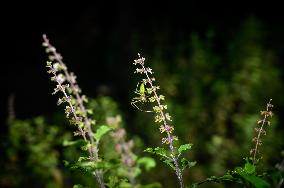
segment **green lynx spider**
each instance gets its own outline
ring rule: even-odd
[[[145,111],[138,107],[137,104],[137,103],[141,103],[142,104],[148,102],[149,102],[146,95],[145,84],[144,80],[140,85],[140,87],[139,84],[140,83],[138,83],[134,92],[134,93],[138,95],[137,97],[132,98],[131,103],[131,105],[135,108],[136,108],[141,111],[148,112],[153,112],[151,111]],[[138,91],[138,86],[139,86],[139,90]]]

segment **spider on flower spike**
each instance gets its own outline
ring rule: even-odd
[[[147,111],[143,110],[137,106],[137,103],[139,103],[143,104],[147,102],[151,102],[148,100],[148,96],[146,96],[147,92],[145,88],[145,81],[142,81],[140,85],[140,87],[139,85],[139,81],[137,84],[136,88],[134,92],[137,96],[133,98],[132,97],[131,104],[134,108],[136,108],[141,111],[146,112],[154,112],[152,111]],[[139,91],[138,89],[138,85],[139,87]]]

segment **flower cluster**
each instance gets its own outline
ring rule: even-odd
[[[44,34],[43,39],[44,39],[43,46],[46,47],[46,51],[49,55],[49,60],[46,66],[49,70],[48,69],[48,73],[52,75],[50,80],[58,83],[54,89],[53,95],[59,92],[59,91],[63,93],[63,97],[59,98],[57,104],[59,105],[64,103],[68,103],[65,107],[65,113],[67,118],[69,118],[71,123],[78,126],[80,132],[76,132],[75,135],[80,135],[86,138],[86,133],[89,137],[89,139],[92,139],[92,130],[89,125],[96,123],[90,119],[89,119],[87,115],[92,113],[92,111],[85,108],[84,102],[89,102],[85,95],[81,95],[81,90],[76,81],[76,77],[73,72],[68,72],[67,66],[63,63],[61,55],[57,52],[55,47],[52,46],[46,36]]]
[[[64,95],[56,101],[58,105],[62,104],[66,104],[65,109],[65,113],[71,124],[77,126],[78,131],[74,132],[75,137],[76,135],[82,136],[86,144],[89,155],[89,160],[94,161],[98,161],[98,151],[96,142],[94,140],[94,134],[91,125],[95,125],[95,120],[90,119],[87,114],[92,114],[92,110],[85,108],[84,103],[89,102],[85,95],[81,95],[81,90],[76,81],[76,77],[73,72],[69,72],[66,65],[64,63],[61,55],[57,52],[55,47],[50,44],[48,38],[43,34],[43,39],[44,41],[42,45],[46,48],[46,52],[49,56],[49,62],[48,60],[46,66],[48,69],[47,73],[51,74],[51,81],[55,82],[56,86],[52,94],[56,94],[56,93],[60,92]],[[105,187],[103,180],[103,176],[101,170],[96,170],[94,173],[101,187]]]
[[[265,125],[266,127],[266,125],[270,126],[271,124],[272,123],[268,120],[273,116],[273,114],[271,110],[273,107],[273,105],[271,103],[272,99],[270,99],[266,106],[266,110],[264,111],[260,111],[260,113],[262,117],[263,118],[259,120],[258,119],[257,124],[261,126],[260,127],[256,127],[255,130],[257,134],[258,135],[251,140],[255,143],[255,147],[254,148],[250,150],[250,155],[252,155],[253,159],[252,159],[254,164],[258,162],[257,155],[259,152],[259,148],[262,144],[261,135],[266,135]]]
[[[160,95],[159,96],[157,92],[160,88],[161,87],[154,85],[155,78],[151,76],[153,73],[152,69],[144,65],[145,58],[140,56],[140,54],[138,54],[139,58],[135,60],[133,64],[136,65],[140,65],[140,67],[135,69],[137,70],[134,73],[144,74],[147,77],[144,79],[142,79],[142,83],[145,85],[145,89],[144,93],[139,93],[140,95],[144,95],[144,97],[148,97],[146,99],[147,102],[155,103],[157,104],[153,106],[153,111],[156,115],[155,116],[155,122],[160,124],[160,128],[159,129],[161,133],[167,133],[166,137],[162,138],[162,143],[164,144],[168,144],[172,145],[173,141],[178,139],[177,138],[176,136],[172,135],[174,128],[174,127],[167,122],[172,122],[171,116],[167,113],[164,111],[167,110],[167,105],[162,104],[162,101],[164,101],[166,96]]]

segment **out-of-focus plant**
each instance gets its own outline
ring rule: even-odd
[[[262,118],[256,122],[258,126],[254,128],[256,135],[252,140],[254,144],[252,149],[250,151],[250,157],[245,158],[245,164],[241,167],[237,167],[233,170],[229,170],[224,176],[219,177],[213,176],[200,183],[195,184],[194,187],[202,184],[206,182],[214,182],[218,183],[231,182],[235,183],[240,184],[244,187],[266,188],[271,186],[267,181],[272,174],[270,176],[269,172],[259,172],[258,166],[260,162],[258,156],[262,154],[260,154],[260,147],[262,144],[261,136],[266,136],[268,127],[270,127],[271,123],[269,119],[273,116],[272,110],[273,106],[271,103],[272,99],[266,104],[266,109],[260,112]],[[281,179],[279,184],[282,184]],[[280,170],[282,165],[277,165],[280,166]]]
[[[271,125],[271,123],[269,119],[272,118],[273,114],[271,110],[273,107],[273,105],[271,103],[272,99],[270,99],[270,100],[267,104],[266,110],[262,111],[261,112],[262,119],[258,120],[257,123],[257,124],[261,126],[255,128],[255,132],[258,134],[253,138],[253,141],[255,144],[254,148],[250,150],[250,154],[252,155],[252,161],[255,166],[256,162],[257,164],[259,160],[257,157],[257,156],[259,153],[260,147],[262,144],[261,136],[267,134],[266,131],[266,127]]]
[[[126,181],[122,187],[137,188],[149,187],[147,188],[156,188],[160,187],[160,184],[156,183],[145,185],[143,185],[139,184],[138,176],[140,175],[142,171],[142,167],[144,167],[146,171],[148,171],[157,165],[156,164],[155,162],[152,158],[148,157],[139,157],[133,153],[133,151],[134,141],[132,140],[127,141],[126,138],[126,131],[125,129],[120,127],[119,125],[121,121],[121,120],[120,116],[117,116],[113,117],[107,117],[107,124],[113,127],[116,127],[114,131],[111,134],[112,139],[113,137],[114,142],[115,150],[119,156],[118,157],[120,160],[120,164],[116,170],[116,174],[120,177],[124,177],[128,179],[129,180],[128,184]]]
[[[28,185],[31,187],[44,187],[49,188],[54,187],[56,188],[63,187],[64,183],[63,171],[60,169],[59,154],[58,150],[56,148],[60,146],[63,139],[59,132],[61,132],[57,126],[53,125],[48,125],[42,116],[27,120],[9,119],[8,124],[8,129],[6,149],[6,153],[2,152],[1,156],[5,155],[6,160],[3,164],[0,174],[1,178],[0,183],[0,187],[20,187]]]
[[[282,158],[283,158],[281,162],[276,164],[275,166],[275,170],[271,174],[271,178],[273,183],[276,188],[281,188],[283,186],[284,182],[284,153],[282,150]]]

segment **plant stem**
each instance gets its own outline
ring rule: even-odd
[[[261,121],[262,121],[261,128],[259,129],[256,141],[255,149],[254,147],[253,152],[254,150],[253,157],[253,164],[257,163],[256,162],[256,156],[258,151],[258,147],[261,143],[260,138],[261,134],[263,131],[265,123],[267,123],[267,118],[270,116],[266,113],[265,112],[264,117]],[[267,104],[266,111],[267,113],[269,110],[271,99],[270,100]]]
[[[178,163],[178,158],[176,157],[174,148],[173,143],[173,137],[169,131],[165,131],[167,132],[167,137],[169,142],[169,146],[171,153],[171,157],[174,163],[175,167],[175,172],[179,182],[180,186],[180,188],[184,188],[183,178],[182,175],[181,170]],[[155,87],[154,87],[151,79],[148,74],[146,69],[143,64],[144,63],[139,64],[142,66],[143,71],[145,74],[147,78],[148,82],[153,90],[154,96],[158,105],[161,110],[160,111],[160,115],[162,116],[163,124],[165,127],[168,126],[164,112],[163,113],[161,104],[160,99],[157,94]]]
[[[93,136],[93,132],[91,126],[91,121],[87,116],[87,111],[83,103],[83,100],[78,91],[75,86],[76,82],[75,79],[73,82],[71,76],[67,70],[67,68],[62,59],[61,55],[57,53],[54,47],[50,44],[48,39],[45,34],[44,36],[43,34],[43,39],[45,44],[46,44],[49,49],[53,49],[55,50],[51,50],[52,53],[54,58],[61,66],[65,67],[63,70],[65,76],[67,81],[69,82],[73,92],[79,105],[80,110],[86,115],[83,116],[85,124],[87,127],[87,132],[88,136],[91,146],[88,150],[89,154],[91,160],[96,161],[98,160],[98,150],[96,145],[95,144]],[[95,170],[95,176],[101,188],[105,188],[105,184],[103,179],[103,175],[101,170]],[[69,98],[68,102],[72,112],[75,119],[78,120],[78,118],[75,112],[75,110]],[[89,140],[86,138],[84,130],[80,127],[79,126],[79,130],[81,134],[85,141]],[[67,100],[68,98],[66,92],[63,92]],[[60,86],[62,90],[62,87],[61,83],[57,82]]]

